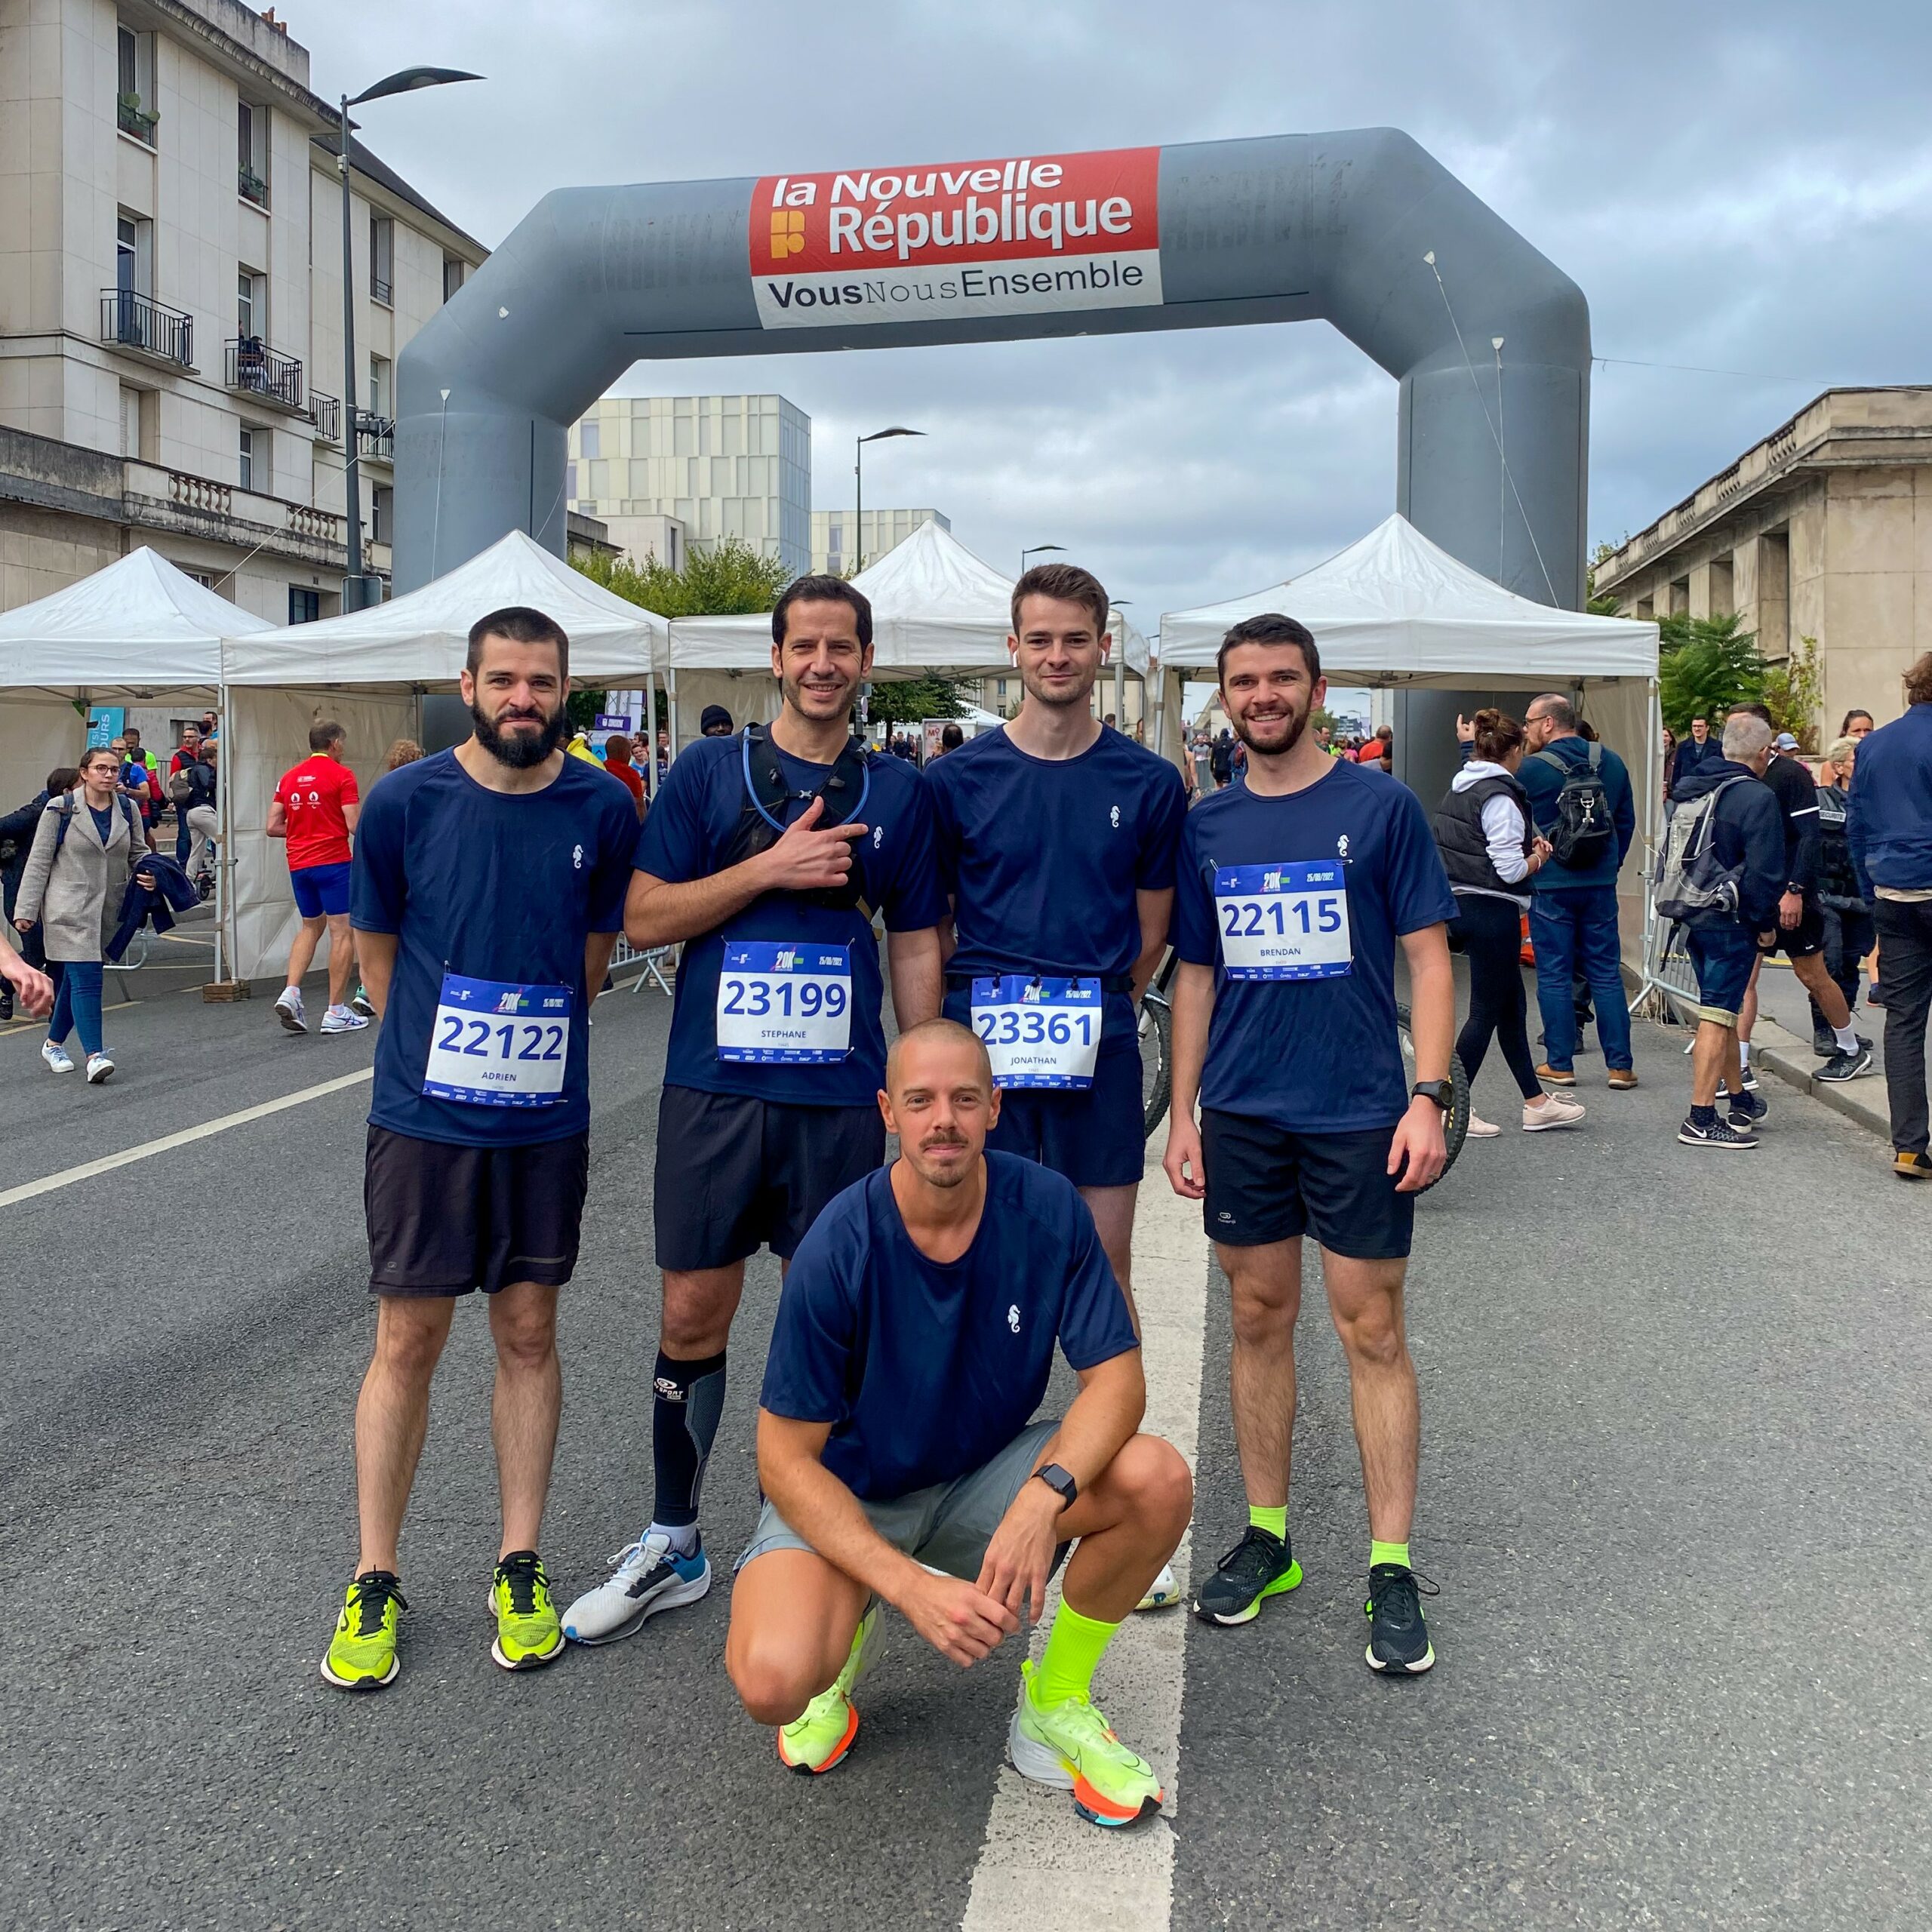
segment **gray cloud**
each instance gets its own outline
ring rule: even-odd
[[[1606,365],[1595,377],[1590,533],[1614,539],[1648,521],[1827,385],[1922,378],[1932,165],[1923,94],[1932,14],[1906,0],[1844,10],[1773,3],[1741,11],[1642,1],[1614,10],[1539,0],[1304,5],[1120,0],[1103,5],[862,0],[831,9],[764,0],[707,6],[489,0],[337,0],[292,26],[312,51],[318,91],[331,94],[419,60],[475,66],[489,83],[367,109],[366,137],[454,217],[494,243],[547,188],[578,181],[686,178],[1113,146],[1380,123],[1405,128],[1580,283],[1592,302],[1595,346],[1604,356],[1752,372],[1743,377]],[[866,491],[872,501],[937,503],[971,546],[1009,568],[1022,545],[1057,541],[1094,567],[1147,629],[1161,610],[1250,589],[1328,555],[1385,515],[1394,498],[1394,384],[1333,334],[1318,325],[637,367],[622,386],[635,392],[779,388],[814,419],[816,503],[850,503],[852,435],[896,421],[929,433],[871,453]]]

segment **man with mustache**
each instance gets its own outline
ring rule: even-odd
[[[349,907],[368,994],[383,1023],[376,1054],[365,1189],[377,1315],[374,1355],[358,1401],[355,1431],[361,1554],[321,1672],[339,1689],[374,1690],[398,1675],[398,1534],[426,1426],[430,1381],[459,1297],[482,1289],[498,1361],[492,1413],[503,1530],[491,1589],[496,1663],[508,1670],[538,1667],[560,1654],[564,1639],[537,1549],[561,1399],[555,1330],[558,1294],[574,1269],[587,1174],[589,998],[604,980],[620,928],[638,828],[624,789],[561,752],[569,687],[567,636],[544,613],[512,607],[485,616],[471,629],[460,691],[473,719],[470,740],[391,772],[372,789],[358,823]]]
[[[1131,1825],[1158,1811],[1163,1790],[1154,1770],[1118,1740],[1091,1695],[1094,1673],[1112,1636],[1177,1546],[1191,1510],[1192,1481],[1183,1458],[1164,1441],[1138,1433],[1146,1392],[1136,1329],[1090,1214],[1072,1185],[1038,1163],[986,1149],[1002,1105],[985,1048],[966,1028],[940,1019],[901,1034],[877,1103],[901,1156],[836,1196],[801,1244],[779,1306],[761,1395],[758,1467],[766,1500],[734,1588],[727,1666],[749,1715],[777,1727],[780,1761],[802,1774],[829,1772],[848,1755],[859,1727],[852,1695],[883,1600],[952,1663],[971,1666],[1041,1613],[1057,1548],[1075,1544],[1038,1667],[1025,1664],[1008,1749],[1023,1776],[1071,1793],[1080,1816],[1106,1827]],[[1034,1422],[1057,1346],[1079,1377],[1079,1391],[1059,1421]]]
[[[1315,640],[1300,623],[1275,613],[1244,620],[1228,632],[1219,654],[1221,699],[1249,757],[1245,784],[1217,794],[1191,814],[1183,835],[1173,997],[1173,1112],[1164,1165],[1177,1193],[1203,1201],[1204,1223],[1232,1291],[1232,1416],[1248,1506],[1248,1529],[1199,1589],[1195,1608],[1206,1621],[1236,1626],[1301,1580],[1285,1521],[1295,1398],[1294,1330],[1300,1297],[1302,1236],[1311,1226],[1322,1247],[1324,1285],[1347,1358],[1370,1520],[1367,1663],[1379,1673],[1419,1674],[1434,1663],[1409,1552],[1420,1426],[1416,1380],[1404,1335],[1402,1297],[1416,1194],[1442,1171],[1455,1004],[1445,927],[1456,906],[1427,817],[1412,792],[1371,766],[1330,759],[1306,727],[1327,694]],[[1407,962],[1417,1082],[1409,1088],[1398,1041],[1393,976],[1398,942]]]
[[[940,895],[926,781],[906,761],[868,753],[851,736],[849,720],[872,660],[872,611],[865,595],[837,577],[808,575],[789,586],[772,612],[772,671],[783,691],[778,718],[737,735],[699,737],[671,765],[641,834],[626,915],[626,934],[640,949],[683,943],[660,1105],[654,1198],[656,1255],[664,1284],[662,1324],[654,1377],[654,1506],[605,1583],[576,1599],[564,1617],[567,1635],[588,1644],[627,1637],[654,1614],[701,1598],[712,1580],[698,1523],[702,1480],[722,1411],[729,1331],[743,1292],[745,1260],[764,1244],[787,1262],[826,1202],[883,1161],[884,1133],[875,1100],[885,1071],[882,978],[873,915],[882,913],[895,1015],[902,1029],[933,1017],[939,1008]]]

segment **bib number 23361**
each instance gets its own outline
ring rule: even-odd
[[[1223,964],[1230,980],[1291,980],[1340,976],[1352,970],[1352,946],[1344,869],[1338,860],[1222,867],[1215,872],[1214,893]]]
[[[974,979],[971,989],[972,1028],[987,1048],[995,1085],[1003,1088],[1032,1088],[1083,1089],[1091,1086],[1103,1024],[1104,1003],[1100,983],[1097,978],[1051,978],[1020,974]]]
[[[795,1064],[832,1063],[844,1060],[850,1052],[851,981],[849,952],[845,946],[754,942],[725,944],[715,1014],[718,1056],[721,1061]]]
[[[570,1044],[572,993],[565,986],[502,983],[445,973],[436,1010],[422,1091],[445,1100],[487,1106],[535,1108],[561,1103]]]

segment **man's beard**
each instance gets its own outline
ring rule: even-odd
[[[1093,676],[1075,689],[1057,694],[1041,688],[1023,675],[1021,681],[1026,694],[1038,703],[1053,708],[1080,708],[1090,706],[1093,690],[1098,681],[1099,672],[1097,668]]]
[[[472,703],[469,709],[475,737],[485,749],[506,766],[518,770],[529,769],[544,762],[559,746],[568,728],[566,712],[561,706],[543,721],[542,729],[536,733],[501,731],[478,704]]]
[[[1292,750],[1300,740],[1306,728],[1312,713],[1312,708],[1291,718],[1286,737],[1281,742],[1263,746],[1258,744],[1244,718],[1231,720],[1235,734],[1248,749],[1264,756],[1282,755]]]
[[[961,1184],[972,1171],[972,1163],[961,1162],[950,1169],[939,1167],[929,1172],[922,1172],[922,1177],[929,1184],[946,1189]],[[961,1141],[935,1143],[938,1149],[963,1151],[967,1143]],[[928,1149],[922,1148],[921,1153],[928,1152]]]

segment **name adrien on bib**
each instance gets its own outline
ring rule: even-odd
[[[752,197],[749,236],[750,269],[761,328],[771,329],[956,319],[1161,304],[1157,147],[1091,153],[760,179]]]

